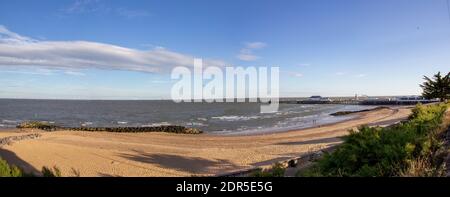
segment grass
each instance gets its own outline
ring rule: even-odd
[[[443,120],[445,112],[450,105],[449,104],[423,105],[418,104],[413,110],[412,114],[407,121],[393,126],[384,128],[363,126],[356,131],[352,130],[348,136],[344,137],[344,143],[337,148],[337,150],[330,154],[325,154],[323,158],[319,160],[310,168],[304,171],[298,173],[299,176],[354,176],[367,177],[390,176],[442,176],[444,171],[443,155],[447,153],[443,145],[443,141],[442,134],[449,125],[443,124]]]
[[[36,175],[26,173],[21,169],[18,167],[14,165],[9,165],[6,161],[1,158],[0,159],[0,177],[31,177]],[[52,169],[44,166],[41,172],[43,177],[61,177],[61,173],[59,169],[55,165]]]
[[[13,165],[12,166],[10,165],[4,160],[0,158],[0,177],[21,177],[25,175],[21,172],[23,171],[17,167]]]

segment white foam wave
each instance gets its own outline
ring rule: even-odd
[[[217,117],[212,117],[212,119],[215,119],[225,121],[241,121],[252,120],[262,118],[259,116],[219,116]]]

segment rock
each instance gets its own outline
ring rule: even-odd
[[[297,166],[298,162],[298,160],[296,159],[292,159],[288,161],[288,167],[289,167],[293,168]]]
[[[9,145],[13,143],[14,142],[23,140],[34,139],[39,138],[41,135],[37,133],[33,134],[31,134],[19,136],[13,136],[2,138],[0,138],[0,147],[5,145]]]
[[[171,125],[167,126],[143,127],[61,127],[44,122],[31,121],[33,122],[25,122],[18,125],[17,128],[28,128],[39,129],[47,131],[54,131],[59,129],[62,130],[83,131],[100,132],[127,132],[131,133],[144,132],[166,132],[171,133],[194,134],[199,134],[204,133],[200,129],[194,128],[187,128],[187,127]]]

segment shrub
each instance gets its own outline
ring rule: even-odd
[[[283,177],[285,173],[285,169],[282,165],[281,163],[276,163],[269,169],[265,170],[259,169],[255,172],[250,175],[252,177]]]
[[[432,163],[430,158],[435,151],[442,147],[441,140],[437,136],[445,112],[448,106],[447,104],[429,105],[426,106],[418,104],[413,110],[412,114],[407,122],[384,128],[378,127],[371,127],[364,126],[360,127],[358,132],[352,130],[348,136],[344,137],[344,143],[338,147],[336,151],[330,154],[326,154],[311,168],[305,172],[300,173],[299,175],[314,176],[399,176],[406,173],[411,167],[418,168],[430,160],[432,166],[438,165]],[[426,162],[418,162],[417,158],[427,158]],[[426,174],[440,174],[431,172],[427,169]],[[439,169],[440,165],[432,169]]]
[[[61,173],[59,169],[55,166],[54,165],[53,169],[49,168],[45,166],[42,169],[42,175],[45,177],[61,177]]]
[[[23,176],[23,174],[21,170],[17,167],[13,165],[11,166],[4,160],[0,158],[0,177],[19,177]]]
[[[21,169],[14,165],[10,165],[4,160],[0,158],[0,177],[25,177],[36,176],[32,174],[24,173]],[[44,166],[41,172],[43,177],[61,177],[61,173],[59,169],[55,166],[51,169],[47,167]],[[79,173],[78,171],[78,175],[79,177]]]

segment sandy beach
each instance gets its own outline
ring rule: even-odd
[[[342,141],[338,138],[347,134],[348,130],[364,124],[385,126],[396,123],[407,118],[412,111],[408,108],[392,108],[358,113],[354,119],[346,121],[314,128],[260,135],[238,136],[224,136],[205,134],[196,135],[161,133],[120,133],[63,131],[47,132],[29,130],[25,131],[15,130],[0,131],[0,138],[36,133],[40,133],[41,137],[37,139],[22,140],[0,147],[0,156],[7,161],[20,167],[29,172],[36,172],[44,166],[57,166],[61,171],[63,176],[73,176],[79,173],[80,176],[204,176],[215,175],[247,168],[270,165],[274,162],[284,160],[310,152],[339,144]]]

